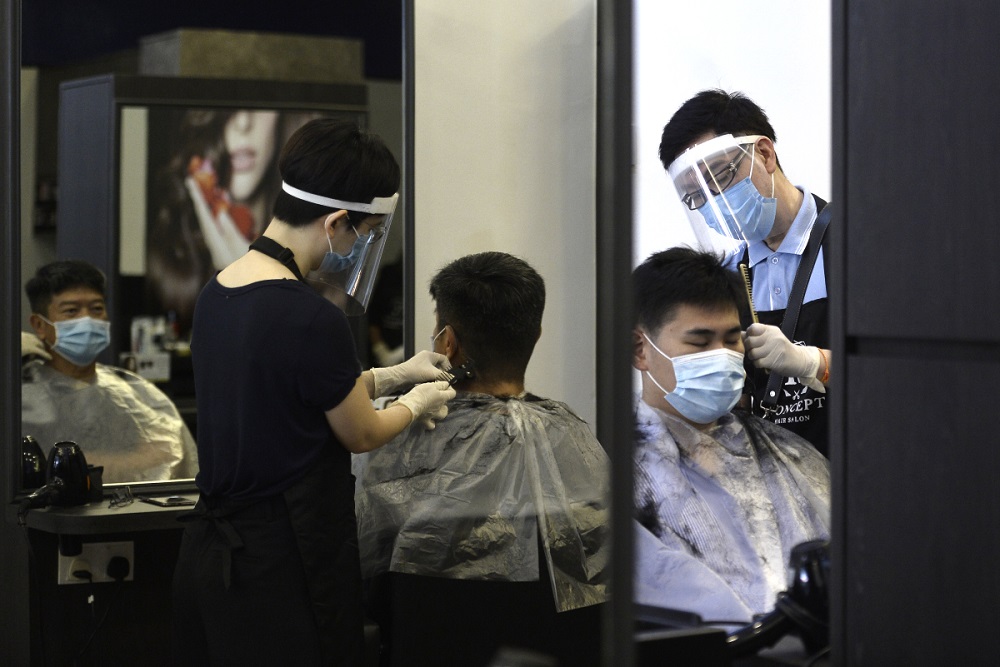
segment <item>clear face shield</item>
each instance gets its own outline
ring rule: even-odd
[[[355,229],[359,235],[349,253],[333,264],[324,262],[319,269],[310,272],[306,277],[306,281],[349,316],[361,315],[365,313],[373,290],[384,248],[399,198],[398,192],[389,197],[375,197],[370,203],[348,202],[311,194],[282,183],[282,188],[294,197],[325,206],[347,210],[354,220],[360,212],[363,218],[355,223]],[[362,234],[359,229],[369,230]]]
[[[687,212],[690,223],[700,245],[706,249],[718,245],[718,235],[734,241],[756,242],[767,238],[773,226],[777,208],[772,174],[769,197],[760,193],[752,180],[753,172],[764,170],[756,158],[755,145],[762,135],[734,137],[728,134],[713,138],[688,149],[673,161],[667,171]]]

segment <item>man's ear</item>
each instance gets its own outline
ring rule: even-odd
[[[461,346],[451,326],[447,326],[444,333],[440,335],[443,339],[444,353],[449,359],[453,366],[459,365],[463,360],[461,352]]]
[[[637,328],[633,330],[633,366],[636,370],[643,371],[649,370],[647,362],[645,346],[645,339],[641,330]]]
[[[778,164],[775,147],[771,139],[765,136],[763,136],[755,142],[755,151],[759,154],[768,174],[773,174],[778,167]]]
[[[46,324],[42,318],[36,312],[29,315],[29,322],[36,336],[44,342],[46,330],[45,328]]]

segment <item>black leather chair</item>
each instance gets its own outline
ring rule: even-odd
[[[390,572],[371,584],[370,598],[374,603],[372,614],[382,626],[384,666],[479,667],[489,665],[502,649],[524,650],[552,658],[562,667],[585,667],[600,664],[601,613],[603,604],[557,613],[545,557],[540,551],[540,577],[534,582],[508,582],[461,580]]]

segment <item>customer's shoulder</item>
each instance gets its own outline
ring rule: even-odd
[[[121,367],[98,364],[96,368],[99,385],[108,391],[115,391],[121,396],[131,396],[151,407],[173,406],[172,401],[162,389],[153,382],[139,374]]]
[[[541,397],[527,392],[524,398],[525,403],[536,407],[553,415],[579,422],[584,425],[588,423],[570,406],[564,402],[553,399]]]
[[[775,445],[787,452],[793,451],[800,455],[826,460],[824,456],[816,449],[814,445],[800,435],[781,426],[743,410],[735,410],[733,414],[737,416],[744,425],[750,435],[764,436]]]

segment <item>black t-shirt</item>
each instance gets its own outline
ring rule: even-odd
[[[338,471],[350,475],[350,454],[336,440],[324,413],[339,404],[354,388],[360,368],[348,322],[342,311],[301,282],[290,280],[268,280],[237,288],[224,288],[214,277],[203,289],[196,304],[191,342],[198,414],[199,489],[206,495],[248,501],[282,492],[306,474],[325,447],[334,449]]]

